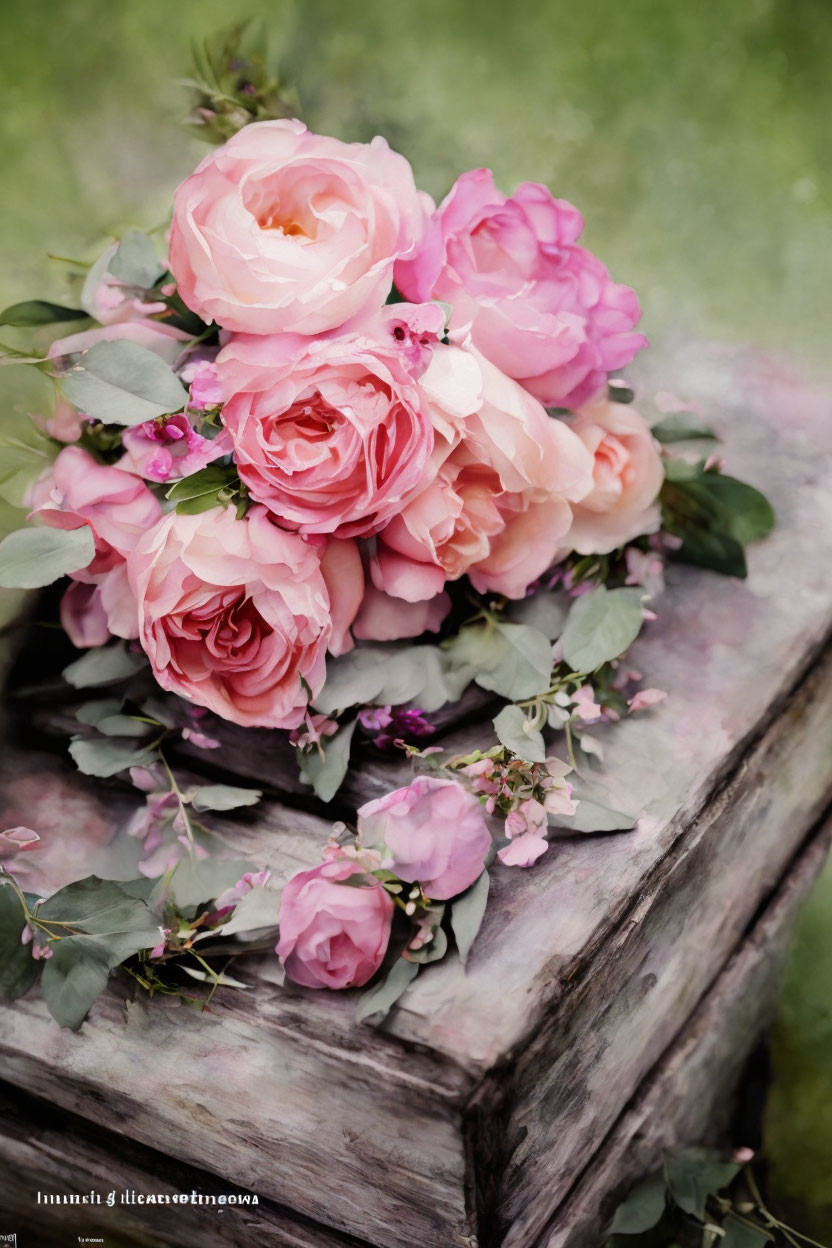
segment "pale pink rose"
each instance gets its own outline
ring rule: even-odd
[[[391,285],[394,259],[409,252],[423,227],[427,198],[417,193],[410,165],[379,137],[369,144],[349,143],[309,132],[299,120],[279,120],[250,124],[205,159],[176,192],[170,239],[170,265],[183,301],[203,318],[235,331],[267,335],[289,331],[313,335],[339,327],[364,310],[384,303]]]
[[[424,632],[438,632],[451,607],[451,601],[447,593],[441,593],[432,598],[416,602],[409,602],[385,593],[368,584],[352,630],[355,637],[362,640],[391,641],[421,636]]]
[[[318,694],[324,682],[326,649],[332,629],[329,598],[315,547],[273,525],[265,508],[254,506],[241,521],[233,509],[216,508],[197,515],[170,514],[145,535],[128,560],[128,574],[138,603],[140,639],[159,684],[237,724],[295,728],[304,718],[309,693]]]
[[[418,488],[433,445],[433,429],[427,408],[394,337],[381,341],[359,333],[309,340],[293,333],[272,337],[235,336],[221,352],[217,362],[227,399],[222,418],[232,437],[238,470],[253,498],[267,506],[282,526],[308,533],[332,533],[344,537],[372,534],[397,513]]]
[[[462,175],[433,216],[413,257],[400,258],[395,270],[396,287],[409,299],[420,301],[435,297],[453,305],[452,327],[470,327],[474,345],[500,369],[516,379],[547,406],[577,407],[602,389],[609,372],[627,365],[648,340],[633,329],[642,312],[631,288],[614,283],[604,265],[590,252],[575,244],[584,226],[580,213],[567,201],[554,199],[546,186],[525,182],[508,198],[495,187],[492,172],[482,168]]]
[[[361,558],[356,542],[350,539],[314,537],[309,540],[319,552],[321,571],[330,600],[331,632],[328,648],[330,653],[336,656],[343,654],[352,649],[354,644],[350,630],[362,602],[364,591],[364,572]]]
[[[289,979],[306,987],[340,989],[363,986],[381,966],[389,941],[394,907],[391,897],[372,876],[365,876],[354,860],[335,859],[291,877],[283,890],[280,908],[280,934],[276,951]],[[351,877],[362,878],[358,886]]]
[[[454,780],[420,776],[410,784],[362,806],[356,814],[360,842],[365,845],[385,845],[389,851],[390,869],[403,880],[420,884],[427,896],[437,900],[444,900],[460,894],[476,880],[484,868],[485,858],[492,843],[481,805],[475,796]]]
[[[90,525],[95,541],[95,557],[88,567],[73,574],[75,579],[96,584],[104,575],[123,561],[144,533],[155,524],[162,514],[160,503],[141,480],[115,466],[103,465],[81,447],[68,446],[60,451],[51,467],[30,491],[28,502],[38,519],[57,528],[74,528],[85,522]]]
[[[223,429],[212,439],[205,438],[195,430],[188,415],[184,411],[174,415],[148,421],[124,430],[121,441],[126,454],[117,462],[120,468],[152,481],[163,482],[177,480],[199,471],[210,463],[232,451],[231,440],[227,430]]]
[[[477,590],[522,598],[531,582],[544,573],[556,557],[573,518],[569,502],[582,498],[592,486],[592,461],[584,446],[564,422],[549,416],[536,400],[477,353],[448,345],[438,350],[419,386],[428,397],[437,440],[420,491],[379,534],[376,554],[371,563],[371,574],[376,588],[411,602],[436,596],[446,582],[467,574]],[[478,384],[472,384],[470,369],[474,365]]]
[[[594,458],[592,490],[573,508],[573,523],[564,545],[582,554],[607,554],[638,536],[655,532],[661,525],[661,511],[657,500],[664,478],[661,456],[647,423],[631,406],[611,401],[602,401],[583,408],[570,426]]]

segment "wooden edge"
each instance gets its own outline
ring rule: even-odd
[[[45,1248],[48,1244],[66,1245],[73,1237],[101,1237],[108,1248],[158,1248],[188,1244],[208,1248],[230,1248],[247,1242],[262,1248],[361,1248],[361,1241],[334,1232],[260,1197],[256,1205],[250,1203],[255,1194],[187,1165],[5,1085],[0,1085],[0,1234],[17,1233],[18,1248]],[[87,1198],[87,1204],[51,1204],[37,1198],[74,1195]],[[165,1203],[164,1197],[195,1196],[195,1203]],[[162,1197],[162,1203],[137,1203],[139,1195]],[[106,1205],[111,1192],[115,1203]]]
[[[832,840],[832,816],[816,827],[791,863],[777,891],[758,914],[730,960],[683,1029],[656,1064],[543,1233],[534,1243],[534,1248],[589,1248],[601,1243],[612,1213],[633,1183],[659,1165],[665,1152],[680,1145],[722,1143],[734,1108],[734,1096],[745,1062],[772,1018],[798,912],[825,863]]]

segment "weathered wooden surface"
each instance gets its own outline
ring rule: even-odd
[[[703,1143],[723,1146],[735,1109],[734,1093],[747,1059],[774,1014],[795,917],[826,860],[832,838],[832,820],[827,820],[801,851],[784,884],[756,920],[744,940],[677,1039],[643,1083],[633,1101],[542,1236],[536,1248],[596,1248],[615,1209],[632,1184],[659,1165],[667,1151],[679,1146]],[[737,1139],[738,1146],[752,1141]]]
[[[530,872],[495,869],[490,909],[466,973],[454,959],[420,976],[382,1030],[353,1026],[353,1000],[274,985],[270,959],[253,961],[250,970],[262,983],[251,996],[225,994],[212,1021],[158,1008],[131,1007],[127,1026],[116,992],[96,1007],[78,1037],[58,1032],[37,998],[24,1000],[0,1018],[0,1051],[8,1080],[135,1138],[377,1245],[400,1244],[402,1227],[428,1248],[482,1244],[526,1248],[538,1241],[639,1085],[695,1009],[830,796],[832,785],[832,666],[819,662],[832,614],[832,584],[822,571],[832,555],[831,423],[822,396],[752,353],[700,350],[667,362],[654,383],[701,401],[706,418],[726,431],[728,467],[768,491],[778,511],[778,531],[751,554],[749,581],[739,583],[686,569],[674,572],[657,621],[632,653],[634,665],[671,696],[655,713],[614,726],[602,775],[612,803],[645,812],[633,834],[563,840]],[[71,857],[84,827],[104,859],[115,862],[125,852],[118,836],[133,799],[114,788],[98,790],[45,755],[29,778],[9,759],[0,796],[8,822],[51,820]],[[228,826],[238,851],[269,863],[280,880],[317,858],[326,822],[271,801],[252,818]],[[282,773],[267,734],[234,751],[232,733],[225,765],[278,791]],[[347,795],[353,804],[403,781],[407,767],[378,759],[352,775]],[[90,869],[90,858],[80,854],[75,876]]]

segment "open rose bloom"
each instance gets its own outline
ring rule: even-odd
[[[629,601],[660,574],[662,457],[646,419],[614,397],[607,380],[645,345],[637,297],[579,242],[584,220],[575,207],[532,182],[505,194],[483,168],[462,174],[439,207],[417,188],[409,163],[383,140],[348,144],[286,119],[250,123],[207,157],[176,191],[165,266],[151,237],[110,248],[91,269],[80,301],[97,325],[53,342],[48,359],[64,395],[45,429],[63,447],[28,493],[32,522],[61,532],[39,540],[95,553],[85,567],[64,566],[70,578],[60,609],[64,628],[77,648],[99,647],[117,636],[146,657],[158,686],[184,700],[182,736],[222,764],[222,733],[198,720],[207,711],[237,725],[287,731],[305,779],[327,801],[347,766],[350,743],[377,751],[406,745],[422,760],[441,747],[414,740],[440,730],[431,715],[477,675],[476,656],[452,672],[457,633],[493,642],[495,626],[526,638],[482,685],[500,692],[523,722],[473,762],[445,763],[359,809],[353,843],[334,839],[323,864],[298,873],[283,890],[279,955],[290,977],[307,987],[359,987],[376,975],[389,950],[424,959],[454,898],[482,887],[487,865],[528,867],[548,850],[548,822],[576,812],[564,764],[545,754],[542,732],[658,706],[660,691],[613,692],[605,703],[586,673],[566,672],[556,634],[513,623],[541,587],[569,599],[594,588],[579,578],[611,573]],[[158,828],[183,816],[159,760],[141,769],[150,779],[142,836],[169,858]],[[540,684],[516,695],[497,687],[514,668]],[[434,674],[414,698],[413,670]],[[402,913],[418,930],[400,934]]]

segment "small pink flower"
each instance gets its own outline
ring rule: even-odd
[[[200,749],[216,749],[221,747],[221,741],[196,730],[186,726],[182,730],[182,735],[183,739],[190,741],[194,746]]]
[[[529,867],[548,850],[548,840],[538,831],[533,829],[511,839],[508,845],[498,851],[497,857],[505,866]]]
[[[334,735],[338,731],[339,723],[322,714],[310,715],[307,711],[304,726],[294,729],[290,734],[290,740],[291,744],[301,749],[305,749],[317,744],[322,740]]]
[[[190,387],[190,405],[199,409],[203,409],[221,405],[224,397],[218,371],[212,359],[195,359],[188,362],[180,371],[180,379]]]
[[[634,546],[628,546],[625,551],[625,559],[627,570],[625,585],[639,585],[644,587],[650,596],[657,596],[664,591],[664,559],[652,552],[645,552]]]
[[[368,732],[375,732],[380,731],[391,723],[393,718],[390,706],[364,708],[360,711],[358,717],[361,726]]]
[[[227,430],[223,430],[213,439],[205,438],[196,432],[186,414],[182,412],[172,416],[149,421],[125,430],[122,437],[125,454],[118,462],[119,468],[155,482],[165,482],[189,476],[221,457],[232,452],[231,440]]]
[[[165,952],[167,938],[170,934],[170,929],[160,926],[159,929],[160,938],[158,943],[151,949],[149,957],[153,958],[160,958]]]
[[[39,960],[49,960],[53,955],[53,949],[51,945],[39,944],[35,942],[32,945],[32,954],[34,959]]]
[[[574,715],[580,720],[588,723],[595,722],[602,717],[603,709],[595,700],[594,690],[590,684],[585,684],[570,696]]]
[[[347,859],[335,859],[294,875],[283,889],[280,910],[280,937],[275,950],[289,978],[307,987],[340,989],[364,985],[380,966],[388,947],[394,906],[391,897],[380,884]]]
[[[666,691],[653,688],[639,691],[628,700],[628,706],[631,713],[634,712],[648,709],[660,703],[666,699],[667,695]]]
[[[389,849],[394,873],[407,882],[418,882],[430,898],[444,900],[462,893],[482,873],[485,858],[491,845],[491,836],[483,818],[483,810],[476,797],[454,780],[420,776],[410,784],[362,806],[356,814],[361,844],[384,845]]]

